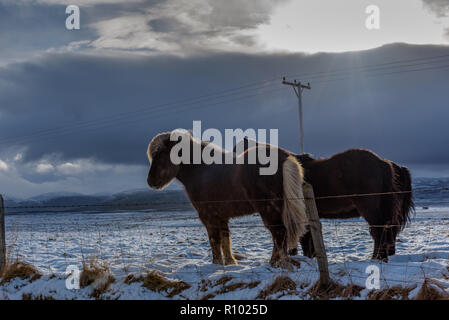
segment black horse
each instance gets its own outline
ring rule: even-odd
[[[414,209],[410,172],[406,167],[400,166],[391,161],[380,157],[371,151],[363,149],[350,149],[327,158],[315,159],[309,154],[295,155],[304,170],[304,180],[313,186],[318,211],[320,218],[335,219],[342,219],[362,216],[368,223],[370,227],[370,233],[374,241],[374,247],[373,258],[388,262],[388,255],[395,255],[395,247],[396,237],[410,219],[410,214]],[[307,232],[300,240],[304,255],[312,258],[315,254],[311,234]],[[244,143],[244,150],[248,145],[248,140],[246,139],[239,143]],[[292,249],[289,253],[293,255],[297,253],[297,249]]]

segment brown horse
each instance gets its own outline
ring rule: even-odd
[[[339,219],[362,217],[370,224],[370,233],[374,241],[373,259],[388,261],[388,255],[395,255],[395,247],[396,237],[406,224],[414,207],[411,190],[411,178],[408,169],[380,157],[371,151],[363,149],[350,149],[327,158],[321,159],[314,159],[308,154],[295,155],[298,160],[304,168],[305,180],[313,186],[320,218]],[[304,255],[311,257],[315,254],[311,235],[308,231],[300,240]],[[242,149],[246,149],[249,142],[246,138]],[[292,249],[289,253],[296,254],[297,250]],[[346,197],[343,195],[356,195]]]
[[[176,135],[189,140],[190,150],[200,149],[202,153],[208,145],[214,157],[224,159],[230,155],[234,159],[233,164],[207,164],[201,159],[200,163],[193,165],[193,155],[190,153],[190,161],[175,164],[170,156],[173,148],[180,141],[171,139],[173,131],[160,134],[153,138],[148,147],[147,155],[151,164],[147,181],[149,186],[156,189],[161,189],[167,185],[176,177],[184,186],[189,199],[207,230],[212,251],[212,262],[216,264],[237,264],[231,249],[231,240],[228,222],[231,218],[255,213],[259,213],[266,227],[272,233],[273,249],[270,264],[277,267],[291,268],[291,260],[288,256],[288,249],[296,246],[299,239],[305,232],[307,224],[302,190],[303,174],[302,168],[296,158],[284,150],[266,146],[256,147],[255,151],[267,154],[277,153],[278,165],[276,173],[272,175],[260,175],[259,169],[264,166],[258,161],[254,164],[248,164],[248,151],[238,156],[228,153],[217,147],[210,148],[210,143],[198,141],[186,132]],[[242,165],[236,160],[244,160]]]

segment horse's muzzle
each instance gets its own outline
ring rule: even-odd
[[[154,189],[160,189],[162,188],[164,184],[160,180],[156,179],[150,179],[150,176],[148,176],[147,181],[148,186]]]

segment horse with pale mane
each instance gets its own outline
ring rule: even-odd
[[[171,160],[171,150],[180,140],[171,141],[172,131],[159,134],[153,138],[148,147],[147,154],[151,164],[147,180],[149,187],[156,189],[162,189],[170,183],[175,178],[183,184],[190,201],[207,230],[214,264],[237,264],[231,246],[231,237],[228,223],[231,218],[258,213],[261,217],[265,226],[272,233],[273,247],[270,263],[272,266],[291,269],[293,261],[288,255],[288,250],[296,247],[299,239],[306,231],[307,219],[302,187],[303,183],[303,170],[297,159],[285,150],[271,146],[257,146],[252,151],[269,153],[276,152],[278,161],[278,170],[272,175],[260,175],[260,169],[266,166],[257,161],[251,165],[248,160],[248,150],[239,155],[232,154],[236,161],[232,164],[207,164],[202,161],[197,164],[193,163],[193,155],[189,155],[191,162],[176,164]],[[191,150],[200,147],[202,152],[210,143],[197,140],[187,132],[177,132],[177,137],[188,139]],[[226,151],[214,145],[210,150],[214,153],[219,153],[223,160],[229,155]]]

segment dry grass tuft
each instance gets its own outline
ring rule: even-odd
[[[296,293],[296,283],[290,278],[286,276],[279,276],[279,277],[275,279],[273,283],[265,289],[260,292],[256,299],[267,299],[269,296],[282,291],[287,291],[287,295],[288,294]]]
[[[109,274],[105,280],[100,282],[94,289],[90,295],[90,297],[97,299],[97,300],[100,299],[103,294],[106,293],[110,286],[110,285],[116,281],[114,277],[110,275]]]
[[[356,296],[360,296],[360,292],[365,288],[354,284],[345,285],[345,286],[333,281],[328,285],[322,285],[318,280],[308,291],[308,293],[312,299],[322,300],[326,300],[334,298],[340,297],[348,299],[351,299]]]
[[[41,294],[36,296],[30,293],[23,293],[22,296],[22,300],[55,300],[55,298],[51,296],[45,296]]]
[[[369,292],[367,296],[369,300],[409,300],[409,293],[415,288],[410,288],[398,286],[393,286],[393,287],[385,289],[379,290],[373,290]]]
[[[216,293],[210,293],[206,295],[201,298],[201,300],[208,300],[213,298],[218,294]]]
[[[42,277],[42,274],[39,273],[35,267],[25,262],[17,261],[11,263],[7,263],[2,272],[0,284],[6,283],[16,278],[27,279],[32,282]]]
[[[449,298],[449,294],[445,292],[444,288],[442,287],[437,283],[436,282],[426,278],[420,290],[415,298],[417,300],[440,300],[447,299]]]
[[[251,283],[240,282],[224,286],[220,293],[224,293],[234,291],[240,289],[244,289],[248,288],[251,289],[258,286],[260,283],[260,281],[249,282]]]
[[[204,292],[206,292],[208,289],[208,287],[212,287],[212,282],[210,280],[202,279],[199,284],[199,291]]]
[[[136,282],[141,282],[143,281],[143,277],[141,276],[137,277],[131,274],[129,274],[129,276],[128,274],[124,280],[124,283],[129,285]]]
[[[93,258],[89,260],[89,264],[87,264],[83,262],[83,268],[80,275],[80,287],[84,288],[95,282],[95,281],[107,278],[110,272],[109,273],[109,269],[105,264],[101,265],[98,261]]]
[[[260,281],[254,281],[250,283],[247,283],[247,288],[252,289],[256,287],[260,284]]]
[[[225,285],[220,289],[216,292],[210,293],[202,297],[202,300],[207,300],[212,298],[219,294],[223,294],[229,292],[230,292],[241,289],[247,289],[247,288],[251,289],[257,287],[260,283],[260,281],[255,281],[249,283],[243,282],[239,282],[227,285]]]
[[[221,286],[221,288],[215,292],[206,295],[202,297],[202,300],[207,300],[212,298],[219,294],[223,294],[229,292],[235,291],[236,290],[250,288],[250,289],[254,288],[260,284],[260,281],[256,281],[248,283],[244,282],[239,282],[230,284],[226,284],[234,278],[231,276],[224,276],[216,280],[214,286]],[[200,287],[200,291],[204,292],[208,290],[208,286],[213,288],[211,280],[202,280]]]
[[[156,271],[149,271],[145,276],[135,277],[129,274],[125,280],[125,283],[129,284],[135,282],[143,282],[142,286],[152,291],[161,292],[166,292],[168,297],[172,297],[180,293],[185,290],[190,288],[189,284],[182,281],[166,279],[163,275]]]
[[[215,285],[223,285],[227,283],[228,282],[234,278],[231,276],[224,276],[220,278],[215,281]]]
[[[80,276],[80,287],[83,288],[88,286],[94,283],[95,286],[89,296],[96,299],[101,299],[103,294],[107,292],[111,284],[115,282],[115,278],[111,275],[109,267],[105,263],[101,263],[93,257],[88,263],[83,262],[83,267]]]

